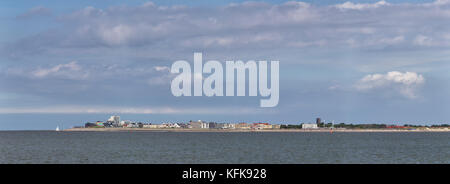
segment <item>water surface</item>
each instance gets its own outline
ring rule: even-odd
[[[285,132],[148,132],[65,132],[43,131],[0,131],[0,163],[243,163],[369,163],[450,163],[450,133],[445,132],[437,133],[418,132],[382,133],[378,132],[368,133],[341,133],[293,132],[289,133]]]

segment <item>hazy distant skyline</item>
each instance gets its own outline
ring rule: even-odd
[[[449,123],[450,117],[450,72],[450,0],[426,1],[275,1],[192,1],[89,1],[67,2],[46,0],[42,1],[8,1],[0,2],[0,129],[40,129],[53,128],[58,123],[68,126],[96,120],[105,120],[111,115],[116,114],[130,120],[155,122],[164,121],[184,121],[201,119],[208,121],[258,121],[298,123],[303,122],[313,122],[316,116],[328,121],[355,123]],[[205,60],[217,60],[223,62],[230,60],[280,60],[280,98],[277,108],[259,108],[260,97],[174,97],[170,91],[170,82],[174,76],[168,70],[174,61],[181,60],[193,62],[193,52],[202,52]]]

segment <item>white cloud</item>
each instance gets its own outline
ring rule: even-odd
[[[388,44],[389,45],[396,44],[400,43],[404,41],[404,36],[395,36],[397,37],[389,38],[383,38],[377,41],[380,43]]]
[[[39,68],[31,72],[31,73],[33,77],[42,78],[50,76],[60,76],[69,78],[74,79],[81,79],[86,78],[88,74],[81,71],[82,67],[78,65],[76,61],[72,61],[72,62],[65,64],[60,64],[50,68]],[[80,74],[79,70],[80,71],[82,72]]]
[[[173,79],[174,75],[170,73],[170,68],[167,66],[155,66],[152,68],[158,72],[162,72],[160,75],[152,77],[149,80],[148,78],[147,84],[151,85],[149,86],[158,85],[170,85],[171,80]]]
[[[89,6],[75,12],[68,16],[68,17],[72,18],[83,17],[96,16],[105,15],[105,12],[102,10],[101,9],[97,9],[91,6]]]
[[[315,41],[297,41],[289,42],[288,45],[291,46],[295,47],[299,47],[302,48],[300,47],[316,46],[322,46],[326,45],[327,42],[324,40],[319,40]]]
[[[17,16],[17,18],[22,19],[32,18],[40,16],[47,16],[51,15],[51,10],[45,7],[41,6],[37,6],[32,8],[26,12]]]
[[[426,3],[423,5],[430,6],[438,6],[450,4],[450,0],[435,0],[434,2],[430,3]]]
[[[111,45],[115,45],[126,44],[126,43],[131,37],[131,36],[135,34],[130,26],[119,24],[120,25],[116,25],[109,27],[101,27],[101,29],[99,29],[99,34],[102,39],[107,43]]]
[[[425,82],[425,78],[421,75],[414,72],[404,72],[404,73],[396,71],[392,71],[385,74],[371,74],[364,77],[357,82],[355,86],[357,90],[364,91],[376,90],[387,91],[391,91],[393,90],[398,92],[402,95],[408,98],[416,98],[417,96],[416,92],[418,88],[422,86]]]
[[[170,68],[166,66],[157,66],[153,67],[156,71],[170,71]]]
[[[415,45],[424,46],[433,46],[434,44],[433,39],[429,37],[423,35],[420,35],[416,36],[413,42]]]
[[[150,79],[149,78],[147,83],[151,86],[156,85],[165,85],[169,86],[170,84],[170,83],[174,77],[174,75],[170,74],[164,74],[164,75],[152,77]]]
[[[29,108],[8,108],[10,107],[2,108],[0,106],[0,114],[30,113],[53,113],[51,114],[60,113],[69,114],[73,113],[77,114],[82,113],[105,113],[128,114],[249,114],[270,113],[259,109],[245,108],[225,108],[227,107],[219,108],[195,108],[191,107],[185,108],[159,107],[128,107],[106,106],[47,106],[49,107]]]
[[[142,7],[155,7],[156,5],[152,2],[148,1],[150,2],[144,2],[146,3],[142,4]]]
[[[357,10],[361,10],[371,8],[377,8],[383,6],[389,5],[390,4],[383,0],[372,4],[368,3],[353,3],[348,1],[342,4],[340,4],[336,5],[336,7],[342,10],[349,9]]]
[[[273,4],[257,2],[238,3],[227,6],[209,7],[182,7],[172,6],[163,8],[153,3],[140,6],[113,6],[103,9],[88,7],[59,17],[57,24],[62,23],[62,29],[50,30],[18,41],[5,47],[7,55],[14,58],[20,58],[32,54],[63,54],[76,52],[77,55],[92,54],[96,48],[109,55],[120,54],[114,49],[131,48],[146,48],[136,49],[133,55],[159,55],[173,56],[174,52],[198,49],[213,48],[223,48],[245,52],[261,48],[275,50],[289,49],[293,46],[301,48],[315,48],[324,46],[338,48],[378,49],[393,45],[397,48],[414,49],[425,46],[435,46],[446,47],[450,46],[447,40],[442,40],[449,31],[450,27],[444,23],[450,16],[449,6],[424,6],[428,3],[400,3],[390,4],[385,1],[380,1],[373,3],[360,3],[346,2],[341,4],[325,6],[293,1],[281,4]],[[370,8],[371,12],[359,11],[338,11],[342,10],[365,10]],[[433,4],[444,4],[448,1],[437,1]]]
[[[216,45],[221,46],[226,46],[230,45],[234,42],[234,38],[232,37],[207,37],[209,38],[201,39],[201,44],[202,42],[203,46],[212,46]]]
[[[283,37],[278,33],[274,33],[268,32],[270,33],[256,33],[235,35],[219,36],[204,36],[192,38],[189,38],[182,42],[182,45],[188,47],[210,47],[208,48],[215,47],[237,47],[245,45],[253,45],[269,43],[276,43],[282,41]]]

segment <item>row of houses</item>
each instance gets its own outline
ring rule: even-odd
[[[188,127],[188,128],[199,129],[259,129],[257,130],[266,129],[280,129],[280,125],[272,125],[268,123],[223,123],[209,122],[209,123],[199,120],[197,121],[190,121]]]
[[[177,128],[200,129],[254,129],[258,130],[267,129],[280,129],[280,125],[272,125],[268,123],[225,123],[207,122],[199,120],[197,121],[189,121],[189,123],[169,123],[155,124],[138,122],[134,122],[127,120],[121,121],[119,116],[111,116],[106,122],[98,121],[95,123],[91,123],[89,122],[85,124],[85,128],[100,128],[104,127],[109,128],[143,128],[154,129]]]

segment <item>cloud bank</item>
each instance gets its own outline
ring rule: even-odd
[[[115,112],[130,113],[163,112],[165,107],[176,109],[191,108],[193,113],[206,107],[216,108],[232,109],[236,111],[256,105],[252,98],[174,98],[170,93],[170,81],[173,77],[168,71],[171,63],[177,60],[192,60],[192,52],[203,52],[205,60],[280,60],[280,99],[279,112],[285,112],[279,119],[310,115],[321,112],[342,116],[348,113],[355,114],[364,114],[364,107],[384,109],[384,104],[370,98],[382,94],[393,94],[387,101],[398,98],[403,102],[398,108],[410,108],[412,102],[424,112],[431,107],[449,103],[448,88],[438,92],[422,87],[426,84],[432,89],[448,81],[450,36],[450,1],[439,0],[431,3],[413,3],[393,1],[374,1],[367,3],[348,2],[337,4],[309,3],[296,1],[281,3],[247,2],[208,6],[160,5],[151,2],[140,5],[87,6],[79,9],[67,8],[48,8],[45,4],[10,16],[12,20],[2,19],[3,23],[13,22],[0,44],[0,95],[2,112],[56,112],[93,112],[92,107],[98,107],[98,112]],[[411,100],[424,96],[430,104],[418,104],[420,100]],[[174,110],[174,114],[182,111]]]
[[[416,91],[425,83],[425,78],[421,75],[414,72],[404,72],[404,73],[396,71],[392,71],[385,74],[373,74],[367,75],[358,81],[355,86],[358,90],[362,91],[379,90],[377,89],[386,90],[393,90],[398,92],[405,97],[413,99],[417,97]]]
[[[118,49],[133,48],[141,55],[159,55],[166,56],[175,51],[181,52],[196,49],[223,49],[248,51],[256,49],[267,50],[275,48],[293,49],[310,48],[347,48],[370,49],[395,48],[410,49],[425,47],[449,48],[450,44],[450,26],[442,23],[447,21],[450,17],[450,2],[442,0],[433,3],[411,4],[406,3],[392,4],[385,1],[370,3],[360,3],[346,2],[341,4],[324,6],[313,5],[308,3],[292,1],[280,4],[273,4],[258,2],[247,2],[215,7],[161,6],[152,3],[148,3],[138,6],[112,6],[105,9],[90,7],[57,16],[59,27],[30,36],[9,44],[5,48],[11,59],[24,57],[28,55],[63,54],[89,54],[95,49],[114,54]],[[44,7],[37,7],[35,11],[43,11]]]
[[[270,112],[259,109],[243,108],[238,109],[234,108],[183,108],[161,107],[155,107],[151,108],[147,107],[128,107],[106,106],[49,106],[51,107],[35,108],[0,108],[0,114],[33,113],[63,113],[68,114],[97,113],[127,114],[257,114],[264,113],[266,114]]]

